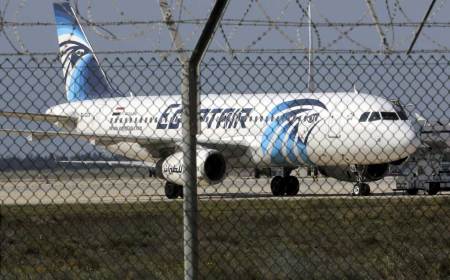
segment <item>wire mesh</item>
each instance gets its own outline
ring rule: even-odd
[[[199,272],[201,278],[247,278],[266,279],[291,278],[445,278],[450,276],[449,164],[450,70],[448,57],[432,55],[397,56],[355,55],[316,56],[314,60],[314,93],[307,93],[308,65],[306,56],[206,57],[201,68],[201,92],[200,119],[202,133],[198,136],[199,250]],[[179,174],[183,171],[179,146],[181,132],[180,65],[176,59],[159,59],[135,55],[130,57],[106,55],[100,60],[106,78],[92,74],[99,69],[90,65],[76,77],[71,77],[72,68],[64,66],[53,56],[20,56],[0,58],[1,133],[0,190],[1,209],[0,274],[2,278],[180,278],[183,274],[182,180]],[[103,86],[112,88],[105,96]]]

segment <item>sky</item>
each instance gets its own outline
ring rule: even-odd
[[[292,52],[305,51],[308,45],[308,35],[306,11],[306,1],[234,1],[230,2],[223,19],[224,24],[217,32],[209,48],[225,53],[211,53],[205,61],[220,61],[225,56],[226,70],[216,65],[203,70],[206,77],[202,82],[202,89],[209,92],[296,91],[306,91],[307,67],[302,54],[297,54],[297,61],[290,60],[288,70],[277,67],[258,68],[251,64],[258,60],[257,50],[284,50],[283,58],[274,53],[272,58],[264,60],[274,64],[284,61]],[[166,26],[162,23],[130,25],[105,25],[100,28],[89,26],[86,22],[106,23],[111,22],[142,21],[161,21],[159,1],[109,1],[71,1],[73,7],[77,7],[86,33],[109,77],[118,90],[125,93],[131,91],[136,95],[177,93],[179,89],[179,79],[176,68],[159,64],[163,56],[176,64],[176,59],[170,51],[173,47]],[[44,0],[34,1],[28,0],[14,1],[0,0],[0,13],[5,24],[0,29],[0,80],[0,110],[42,112],[48,107],[64,101],[64,90],[60,66],[56,59],[57,42],[51,1]],[[351,90],[355,87],[361,91],[402,99],[403,104],[409,104],[418,112],[433,120],[450,118],[448,91],[450,87],[448,57],[434,54],[432,61],[439,66],[427,65],[429,58],[421,60],[417,55],[405,61],[394,56],[381,56],[376,58],[374,65],[364,66],[364,59],[359,55],[354,59],[361,59],[361,65],[349,63],[347,59],[339,59],[338,55],[328,54],[315,57],[321,66],[317,66],[318,89],[327,90]],[[366,1],[354,0],[330,1],[312,1],[313,22],[317,22],[317,28],[313,33],[313,45],[329,52],[334,50],[377,51],[386,49],[375,26],[351,27],[325,27],[322,23],[333,22],[358,23],[373,23]],[[94,147],[72,140],[48,140],[41,143],[27,143],[25,139],[2,137],[0,141],[0,152],[3,156],[36,153],[67,153],[90,152]],[[429,1],[398,1],[374,1],[374,9],[380,23],[419,23],[427,8]],[[173,18],[188,21],[206,18],[212,6],[213,1],[201,0],[167,1],[173,9]],[[430,27],[426,26],[414,49],[435,50],[448,50],[450,43],[450,27]],[[417,25],[406,27],[382,27],[390,50],[402,51],[408,48]],[[193,48],[201,30],[201,24],[186,24],[177,27],[187,48]],[[437,0],[428,22],[446,22],[450,13],[450,1]],[[122,64],[131,55],[122,53],[129,51],[146,51],[134,56],[134,63],[152,64],[143,68]],[[49,129],[32,123],[8,122],[7,127]],[[27,52],[48,53],[44,56],[13,56],[8,54]],[[252,26],[229,25],[243,21],[252,21]],[[276,25],[255,26],[270,20],[280,23]],[[265,82],[257,84],[259,71],[264,74]],[[229,50],[246,50],[247,53],[233,53]],[[391,66],[375,65],[384,63],[384,58]],[[106,54],[101,52],[119,52],[115,54]],[[25,25],[17,26],[10,23],[21,23]],[[277,75],[280,71],[284,73],[282,78]],[[28,25],[37,21],[40,25]],[[229,74],[233,78],[224,81]],[[328,60],[327,55],[332,55],[333,59]]]
[[[318,24],[313,33],[313,46],[328,50],[381,50],[385,48],[381,42],[376,26],[342,27],[325,27],[322,23],[374,23],[367,1],[373,4],[373,10],[379,22],[383,23],[410,24],[403,27],[397,26],[393,27],[381,26],[390,50],[406,50],[410,45],[417,26],[411,24],[420,22],[426,11],[430,1],[393,0],[389,1],[375,0],[312,0],[312,21]],[[257,50],[264,49],[304,50],[308,47],[307,10],[307,0],[295,0],[237,1],[230,1],[222,21],[227,23],[217,33],[210,49],[228,51],[232,49]],[[12,52],[28,50],[32,52],[55,52],[55,31],[52,7],[53,1],[43,0],[36,1],[26,0],[15,1],[1,0],[0,9],[5,24],[0,33],[0,52]],[[97,51],[154,50],[170,50],[172,46],[165,24],[128,25],[124,24],[119,26],[103,25],[104,29],[90,26],[84,28],[92,44]],[[70,1],[80,14],[83,24],[88,21],[97,23],[139,21],[162,21],[159,0],[143,0],[123,1],[115,0],[76,0]],[[182,20],[205,19],[212,7],[213,0],[167,0],[172,10],[173,19]],[[443,27],[425,27],[414,48],[420,50],[450,49],[450,25]],[[185,24],[178,26],[181,36],[189,49],[194,46],[202,28],[201,24]],[[447,22],[450,11],[450,3],[446,0],[437,0],[427,22]],[[291,24],[280,24],[268,26],[230,25],[241,20],[260,22],[286,22]],[[15,26],[10,23],[31,23],[38,22],[42,25]]]

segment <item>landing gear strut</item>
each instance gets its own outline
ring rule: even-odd
[[[370,188],[370,186],[366,183],[364,183],[364,178],[362,174],[363,174],[364,170],[360,169],[359,168],[355,166],[351,166],[351,170],[356,174],[356,177],[357,181],[353,188],[352,193],[352,195],[361,196],[369,196],[371,191]]]
[[[178,197],[183,197],[183,187],[181,186],[167,181],[165,185],[165,194],[168,199],[175,199]]]
[[[283,177],[279,176],[275,176],[271,181],[271,190],[273,195],[276,196],[294,196],[298,194],[299,190],[299,183],[298,179],[294,176],[285,176]]]

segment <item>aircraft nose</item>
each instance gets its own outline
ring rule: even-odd
[[[420,140],[411,124],[407,122],[405,122],[398,126],[398,130],[394,133],[393,137],[394,137],[393,141],[396,142],[395,148],[393,152],[396,157],[402,158],[407,157],[414,153],[420,145]]]

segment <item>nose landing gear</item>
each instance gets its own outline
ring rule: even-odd
[[[366,196],[370,195],[371,189],[370,191],[370,187],[367,183],[359,182],[353,186],[352,195],[361,196]]]
[[[294,196],[298,194],[299,190],[299,183],[298,179],[294,176],[285,176],[283,177],[279,176],[275,176],[271,181],[271,190],[273,195],[276,196]]]
[[[357,166],[351,165],[353,166],[350,166],[352,172],[354,172],[356,176],[356,181],[357,181],[353,188],[352,193],[352,195],[361,196],[369,196],[371,191],[370,186],[366,183],[364,183],[364,178],[363,173],[364,175],[364,169],[358,168]]]
[[[178,185],[167,181],[165,185],[165,194],[168,199],[175,199],[178,197],[183,197],[183,186]]]

